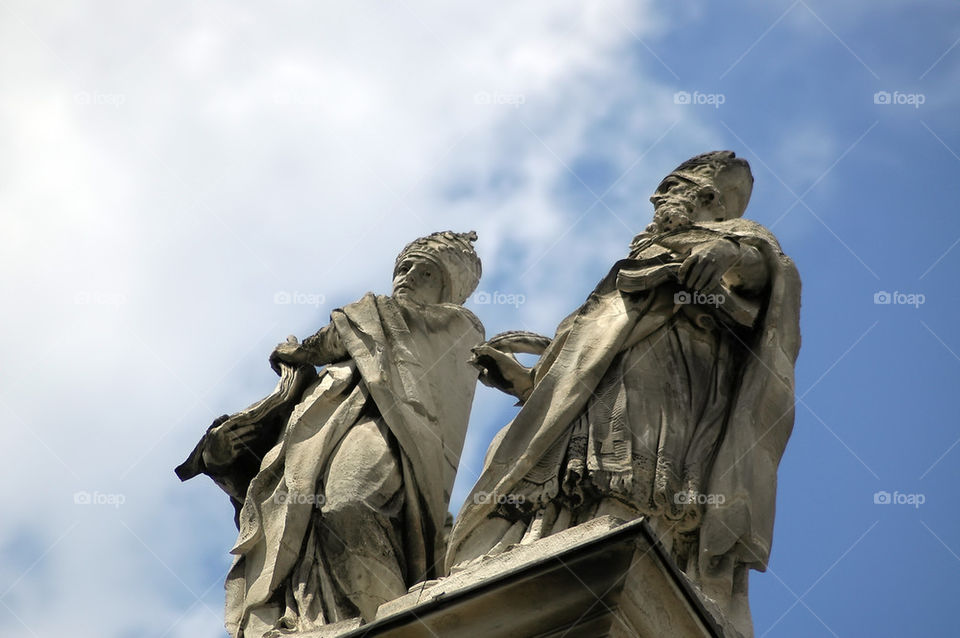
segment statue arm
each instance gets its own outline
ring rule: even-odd
[[[736,237],[729,236],[701,243],[693,248],[680,266],[678,273],[679,280],[690,290],[708,293],[716,289],[721,280],[731,287],[746,292],[758,292],[765,288],[769,279],[768,267],[760,251],[747,243],[738,241]]]
[[[521,403],[525,402],[533,390],[540,361],[530,368],[523,365],[512,355],[516,353],[543,355],[553,340],[538,334],[525,331],[509,331],[495,336],[485,343],[472,349],[473,355],[471,362],[480,372],[479,379],[484,385],[498,389],[519,399]]]
[[[293,366],[281,364],[281,377],[275,390],[267,397],[231,416],[223,415],[213,422],[185,462],[175,469],[180,480],[187,480],[201,474],[206,474],[229,495],[238,513],[250,482],[259,470],[263,458],[276,443],[283,427],[306,387],[317,378],[316,369],[309,365]]]
[[[528,368],[519,363],[512,355],[503,352],[487,344],[483,344],[474,348],[471,362],[479,371],[479,380],[484,384],[516,397],[523,403],[528,397],[534,388],[535,368]]]
[[[317,366],[340,362],[349,358],[349,354],[344,345],[334,325],[330,323],[313,335],[305,339],[299,344],[294,336],[288,337],[287,341],[278,345],[270,355],[270,365],[279,375],[280,371],[280,363],[286,363],[295,366],[307,364]]]
[[[304,339],[300,348],[305,352],[306,362],[318,366],[342,361],[349,358],[349,354],[341,340],[339,334],[332,323],[322,328],[313,335]]]
[[[726,282],[733,288],[750,292],[758,292],[765,288],[769,278],[769,268],[762,254],[756,247],[742,243],[736,242],[739,249],[739,256],[732,266],[727,270],[723,277]]]

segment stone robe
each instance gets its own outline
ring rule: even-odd
[[[448,567],[508,548],[511,543],[529,542],[605,513],[628,519],[646,514],[681,566],[746,634],[750,622],[746,599],[746,568],[765,570],[772,536],[777,467],[793,423],[793,369],[799,346],[799,279],[795,268],[766,228],[747,220],[738,219],[637,238],[629,259],[618,262],[581,308],[565,320],[535,369],[534,389],[513,421],[497,435],[489,450],[484,470],[457,519],[448,552]],[[694,246],[720,237],[759,249],[770,276],[764,291],[741,300],[758,313],[753,325],[743,325],[723,309],[676,302],[683,290],[676,281],[663,281],[642,292],[624,292],[626,278],[651,262],[678,265]]]
[[[376,605],[403,594],[414,583],[439,575],[443,556],[448,503],[465,435],[477,374],[468,364],[471,348],[484,339],[481,324],[469,311],[455,304],[423,305],[406,300],[369,294],[359,301],[333,312],[331,326],[349,358],[325,367],[294,409],[276,445],[265,455],[259,472],[250,483],[239,517],[239,536],[231,551],[237,556],[227,580],[226,625],[232,636],[258,637],[272,628],[304,630],[375,611]]]

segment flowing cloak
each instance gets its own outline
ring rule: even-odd
[[[723,436],[706,485],[710,493],[724,494],[725,502],[704,512],[699,533],[699,564],[701,577],[729,578],[733,562],[763,571],[766,567],[772,540],[777,468],[794,422],[794,365],[799,349],[800,278],[792,261],[783,253],[773,235],[757,223],[742,219],[701,223],[694,232],[688,232],[687,249],[707,236],[724,238],[758,248],[768,268],[770,280],[750,342],[745,344],[750,351],[743,365],[731,402]],[[537,365],[534,389],[513,421],[498,433],[488,451],[484,469],[457,518],[448,546],[447,569],[478,554],[470,534],[497,515],[497,501],[509,495],[578,417],[618,352],[660,328],[666,318],[646,312],[649,297],[626,294],[616,287],[619,274],[644,265],[636,259],[619,260],[582,305],[558,327],[557,335]],[[668,240],[681,247],[686,242],[681,232]]]
[[[252,609],[267,602],[296,566],[310,523],[312,509],[318,505],[318,483],[324,480],[325,470],[340,440],[372,401],[399,446],[406,500],[403,517],[406,572],[412,583],[435,576],[435,562],[443,559],[442,536],[450,496],[465,435],[476,382],[476,372],[468,363],[471,348],[483,340],[483,327],[471,312],[455,304],[426,305],[368,293],[359,301],[331,312],[331,322],[350,357],[345,363],[327,365],[293,412],[278,443],[265,455],[259,472],[250,484],[240,513],[238,540],[230,552],[237,555],[227,580],[226,626],[236,636]]]

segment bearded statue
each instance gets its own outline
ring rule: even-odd
[[[447,559],[452,569],[608,514],[626,521],[645,517],[678,566],[743,636],[753,636],[747,597],[748,570],[765,570],[772,539],[777,468],[794,421],[794,366],[799,347],[800,280],[796,269],[767,228],[742,218],[754,184],[748,163],[728,151],[705,153],[683,163],[662,180],[652,197],[654,222],[631,242],[629,257],[617,262],[580,308],[561,322],[552,340],[515,332],[498,336],[475,350],[481,381],[516,396],[523,404],[513,421],[500,431],[491,445],[484,470],[455,523]],[[528,369],[512,355],[515,351],[541,353],[538,363]]]

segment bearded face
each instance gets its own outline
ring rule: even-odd
[[[722,165],[708,164],[674,171],[662,181],[650,199],[655,209],[655,222],[659,231],[664,232],[688,225],[704,222],[723,221],[742,215],[749,199],[753,181],[747,162],[739,158],[729,157]]]
[[[709,221],[722,221],[728,218],[725,206],[719,191],[712,183],[698,185],[678,175],[672,174],[663,180],[649,200],[654,204],[655,217],[662,232],[693,223]]]

